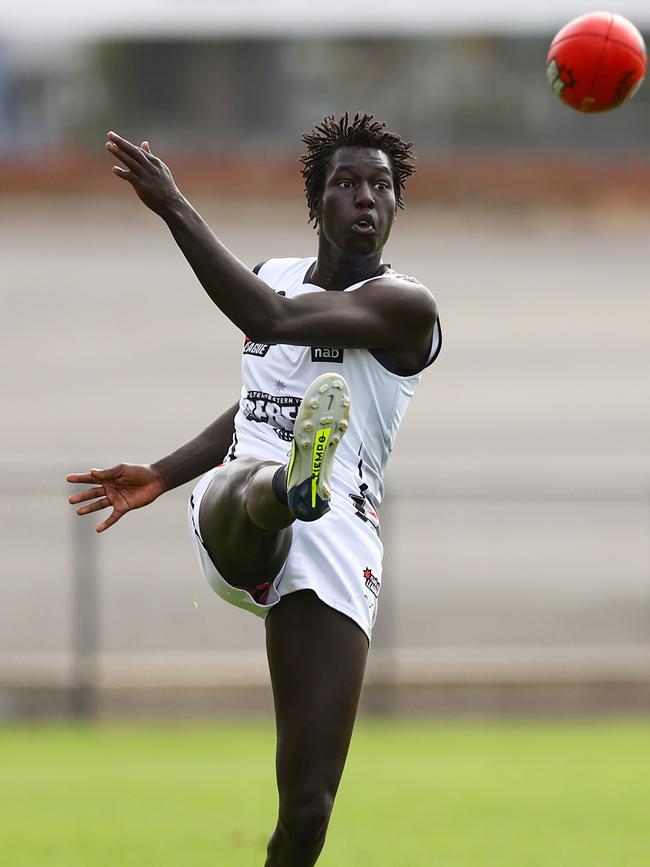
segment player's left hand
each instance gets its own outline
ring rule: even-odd
[[[114,174],[130,183],[138,196],[145,205],[164,218],[175,205],[183,201],[183,197],[175,183],[170,170],[165,163],[153,154],[147,141],[142,142],[139,147],[111,131],[107,135],[106,149],[123,163],[126,168],[114,164],[113,169]]]

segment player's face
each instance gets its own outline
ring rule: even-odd
[[[319,213],[320,232],[336,247],[344,252],[370,254],[382,249],[388,239],[396,213],[396,200],[391,167],[388,156],[382,150],[362,147],[341,147],[333,154],[325,181]]]

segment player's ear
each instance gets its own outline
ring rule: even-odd
[[[320,225],[322,208],[322,202],[320,198],[314,200],[312,207],[310,211],[310,222],[314,222],[314,227],[318,230]]]

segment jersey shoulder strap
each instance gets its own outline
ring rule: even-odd
[[[261,264],[255,273],[276,291],[285,290],[295,285],[296,281],[302,282],[305,273],[315,259],[311,258],[285,258],[271,259]]]

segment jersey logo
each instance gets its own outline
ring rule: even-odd
[[[302,401],[301,397],[272,395],[259,391],[249,391],[242,402],[242,411],[247,420],[258,423],[268,424],[279,438],[288,442],[292,442],[294,424],[297,413]]]
[[[343,363],[344,357],[344,351],[342,348],[324,347],[311,347],[311,362]]]
[[[245,336],[244,341],[243,354],[259,357],[263,357],[268,353],[270,346],[269,344],[255,342]]]

